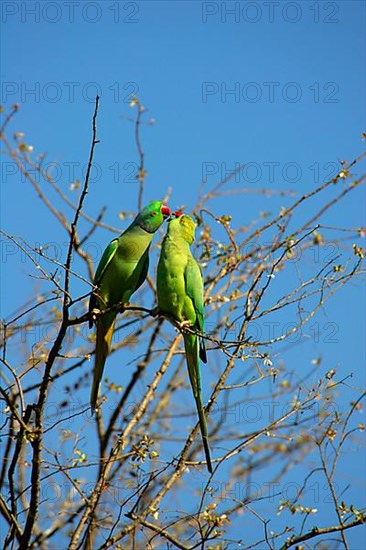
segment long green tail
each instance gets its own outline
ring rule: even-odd
[[[199,418],[199,422],[203,445],[208,469],[211,474],[213,472],[210,454],[206,420],[202,398],[201,389],[201,382],[199,358],[199,344],[197,336],[185,333],[184,336],[184,340],[189,376],[194,397]]]
[[[96,335],[95,363],[93,375],[93,380],[90,399],[92,414],[94,413],[97,406],[97,403],[99,387],[103,372],[106,359],[110,351],[116,316],[114,312],[109,312],[99,318],[96,323],[97,328]]]

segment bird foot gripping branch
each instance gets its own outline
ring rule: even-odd
[[[97,318],[111,311],[115,311],[117,313],[122,313],[128,309],[130,305],[130,301],[126,301],[122,302],[119,302],[119,303],[115,305],[102,310],[103,309],[97,308],[93,308],[89,313],[89,319],[94,323],[95,323]]]
[[[98,308],[94,308],[90,311],[89,312],[89,320],[93,323],[95,323],[97,318],[101,313],[101,310]]]
[[[156,317],[162,314],[161,313],[161,312],[158,306],[154,307],[151,311],[151,315],[152,317]]]
[[[130,302],[128,301],[124,301],[126,302],[120,302],[118,305],[118,313],[122,313],[130,306]]]
[[[191,328],[193,327],[193,323],[191,321],[187,320],[183,320],[183,321],[177,323],[178,328],[182,330],[184,332],[186,328]]]

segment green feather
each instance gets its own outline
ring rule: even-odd
[[[162,313],[166,313],[179,322],[189,321],[192,329],[203,333],[204,327],[203,281],[201,272],[198,264],[192,255],[190,247],[194,240],[195,224],[189,216],[184,215],[170,221],[168,225],[168,231],[163,241],[158,267],[157,278],[157,286],[158,306]],[[207,427],[201,391],[200,359],[207,363],[206,353],[203,339],[196,335],[184,332],[184,341],[189,377],[199,418],[199,422],[208,469],[212,474],[212,466],[208,442]]]
[[[103,311],[123,302],[128,302],[133,293],[141,286],[147,275],[149,264],[149,250],[154,233],[162,224],[167,214],[168,209],[160,201],[154,201],[142,210],[131,224],[118,238],[111,241],[105,250],[96,271],[94,282],[96,288],[91,295],[89,305],[90,318],[89,325],[93,325],[92,312],[94,308]],[[105,362],[110,350],[116,316],[117,311],[108,311],[97,317],[95,362],[90,400],[93,413],[97,405],[99,385],[102,378]]]

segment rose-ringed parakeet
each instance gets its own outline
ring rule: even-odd
[[[149,249],[154,234],[171,213],[168,207],[159,201],[153,201],[142,210],[126,230],[117,238],[111,241],[104,252],[95,274],[94,281],[96,288],[91,295],[89,305],[90,320],[89,325],[91,329],[93,323],[92,312],[95,307],[101,311],[113,308],[96,318],[96,338],[95,361],[90,401],[92,412],[96,409],[99,385],[102,377],[105,362],[110,349],[117,311],[112,309],[120,303],[128,302],[131,296],[143,283],[147,275],[149,263]]]
[[[177,212],[176,217],[168,223],[168,229],[163,241],[158,265],[157,278],[157,287],[158,307],[161,313],[165,313],[180,323],[187,324],[192,331],[204,332],[203,278],[199,266],[191,252],[190,247],[194,240],[195,224],[190,216]],[[208,470],[212,473],[212,467],[208,442],[207,427],[201,392],[200,359],[205,363],[207,362],[204,340],[197,335],[183,330],[183,334],[189,377],[198,413],[201,432]]]

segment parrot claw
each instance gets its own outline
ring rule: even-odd
[[[188,328],[192,327],[192,323],[188,320],[183,320],[185,321],[178,322],[178,325],[180,329],[185,330],[183,329]]]
[[[94,322],[95,322],[98,315],[100,315],[101,311],[101,310],[97,308],[93,308],[91,312],[90,313],[91,317],[93,321]]]
[[[161,314],[159,307],[156,307],[151,310],[151,316],[156,317]]]
[[[131,303],[127,301],[125,302],[121,302],[119,305],[118,311],[119,313],[123,313],[130,304]]]

